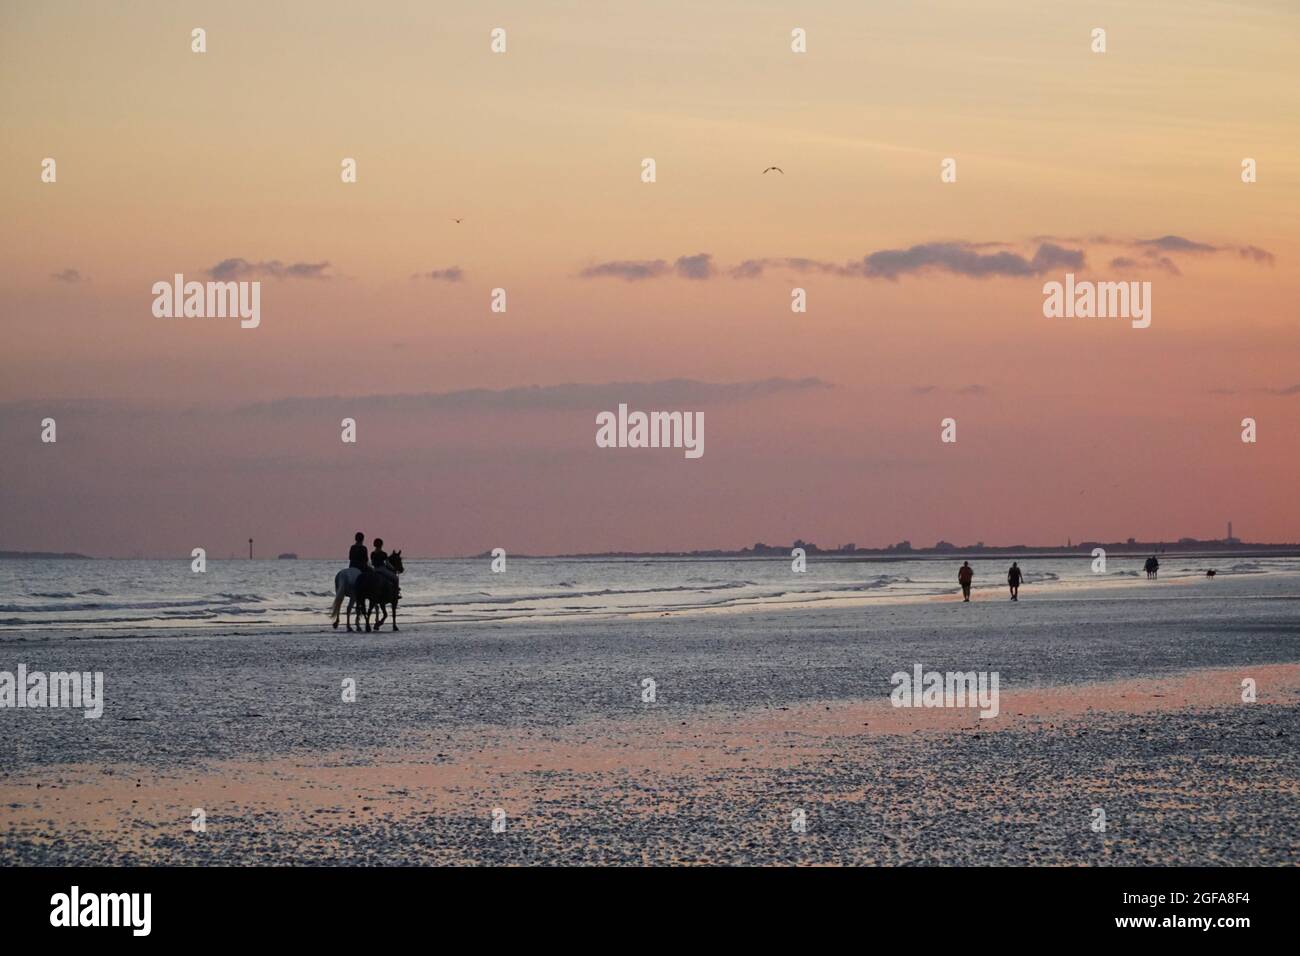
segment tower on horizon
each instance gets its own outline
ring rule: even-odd
[[[1230,520],[1227,524],[1227,538],[1225,539],[1225,543],[1230,544],[1235,544],[1239,541],[1233,536],[1232,523]]]

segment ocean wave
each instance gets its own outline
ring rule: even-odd
[[[412,607],[441,605],[494,604],[509,604],[525,601],[540,601],[555,599],[638,596],[687,592],[704,593],[757,586],[752,581],[741,581],[715,584],[705,588],[687,584],[639,589],[629,588],[605,588],[586,591],[555,593],[532,591],[511,595],[494,595],[490,592],[481,591],[438,596],[436,600],[423,604],[409,603]]]

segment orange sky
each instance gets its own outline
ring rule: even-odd
[[[761,541],[1054,543],[1083,538],[1221,536],[1228,518],[1247,540],[1300,541],[1300,335],[1296,262],[1300,251],[1300,10],[1288,3],[746,3],[135,3],[8,3],[0,13],[1,318],[6,344],[0,366],[0,547],[112,554],[225,553],[254,533],[273,550],[339,554],[357,525],[421,553],[730,547]],[[262,323],[153,317],[151,286],[179,272],[196,281],[225,259],[327,265],[316,279],[261,276]],[[701,382],[642,386],[661,408],[704,411],[707,453],[595,448],[595,413],[617,407],[620,383]],[[1152,282],[1153,324],[1043,318],[1043,282],[1078,277]],[[1002,251],[1028,271],[976,277],[948,261],[886,277],[862,263],[946,242],[979,260]],[[372,396],[568,384],[593,386],[582,393],[416,400],[395,408]],[[600,264],[663,261],[662,275],[639,280],[580,274]],[[1044,242],[1083,258],[1078,268],[1032,266]],[[672,264],[697,253],[711,256],[708,278],[683,278]],[[742,399],[717,385],[789,379]],[[358,445],[339,442],[340,417],[358,418]],[[758,278],[730,275],[745,260],[770,260]],[[939,420],[958,419],[958,443],[939,444]],[[56,417],[59,442],[40,443],[40,420]],[[1245,416],[1259,421],[1258,444],[1239,441]],[[358,160],[358,183],[340,182],[342,158]],[[1257,159],[1259,182],[1241,183],[1242,158]],[[793,287],[807,289],[808,313],[790,312]],[[489,31],[507,29],[507,53],[491,53]],[[207,30],[207,53],[190,52],[191,28]],[[792,28],[807,30],[808,53],[790,52]],[[1092,28],[1107,29],[1107,53],[1090,52]],[[507,289],[508,312],[488,311],[495,287]],[[57,159],[57,183],[41,183],[42,158]],[[957,159],[957,183],[939,181],[944,157]],[[657,160],[657,182],[640,182],[642,158]],[[460,281],[412,277],[457,267]],[[821,264],[801,273],[784,258]]]

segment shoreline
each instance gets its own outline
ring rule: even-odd
[[[794,597],[788,600],[762,598],[721,603],[634,610],[586,610],[532,614],[522,612],[492,617],[469,614],[422,619],[404,624],[399,604],[399,626],[406,630],[490,624],[552,626],[586,621],[609,622],[739,615],[826,609],[850,609],[932,604],[962,604],[960,589],[955,580],[951,592],[910,594],[819,592],[825,596]],[[46,635],[74,640],[124,640],[143,635],[112,634],[92,635],[92,631],[116,632],[136,630],[153,637],[181,638],[260,633],[268,635],[309,634],[333,631],[323,610],[320,624],[292,622],[272,623],[249,621],[178,625],[163,623],[118,622],[70,627],[54,622],[16,627],[0,626],[0,648],[15,634]],[[1021,604],[1029,605],[1041,594],[1049,601],[1110,592],[1129,592],[1139,587],[1185,587],[1210,580],[1196,573],[1170,573],[1155,582],[1129,575],[1108,575],[1085,581],[1049,581],[1021,584]],[[1210,586],[1222,586],[1228,581],[1290,578],[1300,582],[1300,570],[1263,570],[1225,574]],[[1005,583],[977,585],[972,590],[972,604],[1007,603]],[[1190,596],[1214,600],[1213,594]],[[342,622],[337,632],[347,633]],[[387,624],[382,634],[393,633]],[[422,605],[422,610],[440,605]]]

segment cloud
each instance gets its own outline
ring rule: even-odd
[[[997,276],[1022,277],[1036,276],[1062,267],[1079,268],[1084,265],[1084,252],[1046,243],[1041,244],[1031,259],[1010,251],[983,253],[970,244],[959,242],[940,242],[915,245],[906,249],[881,250],[864,257],[858,271],[863,277],[895,280],[901,275],[925,271],[937,271],[978,278]]]
[[[55,281],[68,284],[77,284],[89,280],[80,274],[79,270],[72,268],[67,268],[61,271],[49,275]]]
[[[1178,276],[1182,274],[1176,264],[1168,257],[1159,254],[1139,260],[1125,256],[1117,257],[1110,260],[1110,268],[1120,271],[1131,271],[1151,266],[1162,270],[1172,275]]]
[[[1152,247],[1165,251],[1174,252],[1207,253],[1218,251],[1215,246],[1190,240],[1179,236],[1167,235],[1155,239],[1139,240],[1134,241],[1133,245],[1141,247]]]
[[[709,279],[715,274],[711,255],[704,253],[699,253],[695,255],[678,257],[674,265],[675,271],[681,277],[691,279]]]
[[[938,392],[953,394],[973,396],[985,396],[989,391],[988,387],[980,384],[971,384],[957,388],[941,387],[930,384],[913,386],[911,390],[913,394],[920,395],[930,394]]]
[[[251,262],[242,258],[229,258],[218,263],[206,272],[211,278],[224,281],[261,277],[280,278],[329,279],[333,277],[324,273],[330,266],[329,262],[310,263],[302,262],[286,264],[279,260]]]
[[[674,274],[682,278],[699,280],[712,278],[716,272],[710,254],[701,252],[694,255],[682,255],[671,266],[664,259],[650,260],[621,260],[601,262],[583,269],[579,274],[579,278],[598,278],[607,277],[620,278],[630,282],[654,278]]]
[[[858,260],[843,264],[799,257],[792,257],[746,260],[728,272],[734,278],[757,278],[769,267],[785,268],[800,273],[819,273],[850,277],[896,279],[905,274],[935,271],[980,278],[999,276],[1023,277],[1036,276],[1061,268],[1082,268],[1086,259],[1083,250],[1066,248],[1053,243],[1041,243],[1031,258],[1003,248],[1003,243],[983,242],[935,242],[915,245],[905,249],[887,249],[871,253]],[[979,251],[995,247],[994,253]]]
[[[1236,248],[1241,257],[1250,259],[1256,262],[1265,263],[1272,265],[1275,261],[1275,255],[1265,250],[1251,245]]]
[[[428,272],[416,274],[413,278],[423,278],[438,281],[458,282],[462,280],[464,276],[463,270],[458,266],[454,266],[444,269],[436,269]]]
[[[1230,244],[1218,246],[1173,235],[1167,235],[1155,239],[1137,240],[1132,242],[1132,246],[1145,248],[1144,256],[1155,258],[1159,252],[1177,252],[1193,254],[1210,254],[1222,252],[1235,252],[1241,257],[1258,263],[1272,265],[1275,261],[1275,256],[1270,252],[1253,245],[1242,246]]]
[[[1217,395],[1261,394],[1285,397],[1300,395],[1300,383],[1291,386],[1281,387],[1259,387],[1247,389],[1216,388],[1208,390],[1208,394]]]
[[[761,276],[767,268],[782,268],[801,273],[820,273],[844,276],[855,275],[852,265],[841,265],[836,263],[816,260],[800,257],[781,257],[779,258],[749,259],[732,268],[727,273],[734,278],[756,278]]]
[[[375,394],[355,396],[293,397],[241,405],[236,411],[253,416],[282,416],[300,413],[314,414],[364,410],[407,412],[430,411],[495,411],[612,409],[622,402],[638,408],[671,409],[748,401],[779,393],[834,388],[831,384],[813,376],[800,379],[775,378],[721,383],[679,378],[646,382],[576,383],[525,386],[502,389],[471,389],[443,392]]]
[[[629,281],[635,281],[652,278],[665,274],[669,268],[667,262],[661,260],[628,260],[603,262],[583,269],[578,276],[582,278],[616,277]]]
[[[1086,270],[1089,247],[1120,247],[1134,251],[1130,254],[1116,254],[1109,259],[1110,268],[1120,270],[1156,269],[1175,276],[1183,274],[1168,253],[1207,254],[1229,251],[1255,262],[1273,264],[1274,254],[1253,245],[1213,245],[1174,235],[1166,235],[1150,239],[1119,239],[1098,235],[1086,239],[1040,236],[1035,238],[1036,249],[1018,251],[1011,243],[992,241],[937,241],[875,251],[855,260],[840,262],[795,256],[751,258],[729,267],[717,268],[707,252],[678,258],[671,264],[665,259],[608,261],[589,266],[580,273],[582,278],[613,277],[636,281],[672,275],[694,279],[708,279],[723,273],[735,279],[761,278],[769,268],[796,272],[895,281],[905,275],[940,273],[976,278],[1004,277],[1029,278],[1066,270]]]

